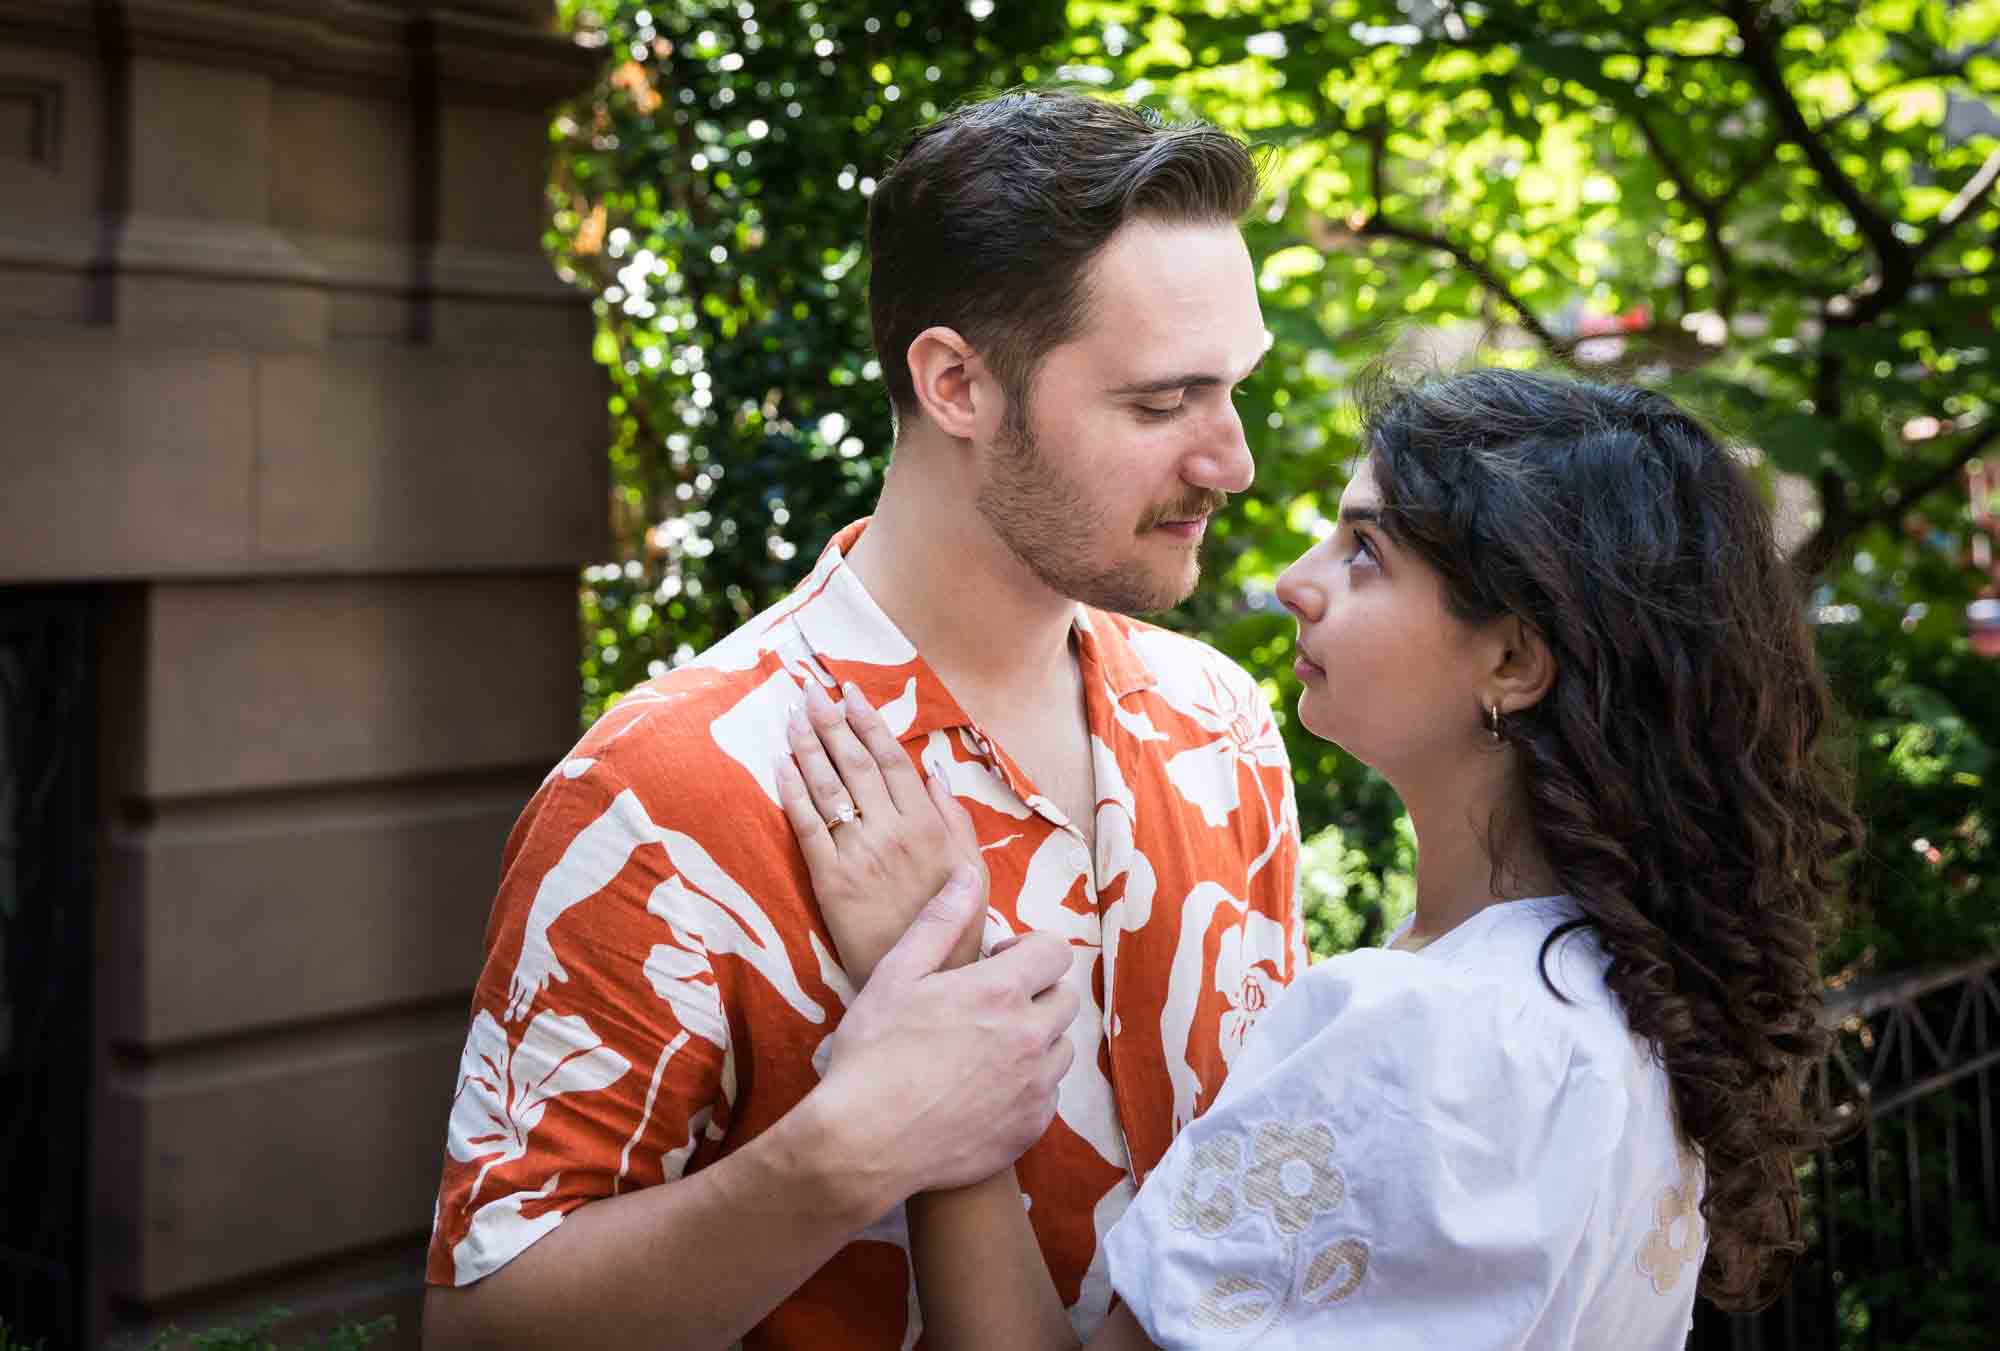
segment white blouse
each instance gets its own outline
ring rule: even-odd
[[[1550,949],[1547,970],[1573,1004],[1552,996],[1536,966],[1543,939],[1577,909],[1564,897],[1491,905],[1418,953],[1377,950],[1346,954],[1312,968],[1262,1014],[1211,1108],[1182,1132],[1105,1241],[1111,1284],[1160,1348],[1368,1348],[1372,1351],[1556,1350],[1679,1351],[1689,1331],[1707,1233],[1698,1213],[1700,1165],[1678,1139],[1666,1076],[1602,982],[1608,959],[1588,932],[1569,933]]]

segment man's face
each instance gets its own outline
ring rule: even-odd
[[[1230,225],[1171,225],[1134,220],[1121,228],[1092,261],[1086,281],[1086,315],[1082,331],[1043,356],[1024,410],[1016,399],[988,445],[976,506],[995,533],[1049,589],[1101,609],[1131,614],[1171,607],[1191,593],[1199,574],[1198,550],[1209,515],[1252,481],[1253,464],[1232,399],[1234,388],[1259,362],[1266,345],[1250,259],[1238,231]]]

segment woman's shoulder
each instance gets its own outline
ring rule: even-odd
[[[1468,988],[1489,991],[1510,1019],[1556,1027],[1575,1055],[1593,1060],[1606,1056],[1623,1062],[1631,1048],[1629,1028],[1618,1000],[1605,981],[1611,960],[1577,902],[1567,896],[1552,896],[1493,905],[1417,955],[1451,973],[1444,984],[1458,991]]]
[[[1616,1106],[1645,1059],[1633,1044],[1617,1002],[1604,985],[1604,956],[1589,933],[1561,928],[1574,911],[1516,904],[1504,915],[1474,917],[1484,931],[1414,952],[1370,948],[1330,958],[1308,969],[1265,1013],[1240,1055],[1218,1102],[1276,1082],[1327,1093],[1420,1101],[1442,1098],[1461,1105],[1472,1095],[1506,1099],[1514,1111],[1532,1110],[1555,1100],[1582,1079],[1602,1081],[1592,1107]]]

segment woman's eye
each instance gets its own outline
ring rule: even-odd
[[[1350,566],[1360,563],[1375,564],[1379,562],[1374,545],[1367,535],[1357,532],[1353,536],[1354,548],[1345,560]]]

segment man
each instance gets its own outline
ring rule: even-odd
[[[1096,1327],[1111,1301],[1098,1242],[1180,1127],[1206,1107],[1264,999],[1303,967],[1303,933],[1295,907],[1296,817],[1282,744],[1256,683],[1209,648],[1122,616],[1177,604],[1193,588],[1205,522],[1253,473],[1232,395],[1267,345],[1239,221],[1253,202],[1256,175],[1243,145],[1210,127],[1168,127],[1127,107],[1069,94],[1015,93],[960,109],[918,135],[872,199],[873,336],[899,422],[895,458],[875,515],[840,532],[796,593],[690,664],[637,689],[603,717],[533,799],[510,840],[454,1109],[429,1269],[428,1330],[435,1345],[643,1344],[700,1347],[912,1347],[921,1332],[899,1204],[913,1191],[974,1181],[1040,1133],[1017,1166],[1038,1237],[1079,1333]],[[932,977],[952,935],[891,954],[856,997],[820,922],[774,782],[794,707],[832,736],[847,683],[880,709],[908,755],[970,808],[991,882],[984,944],[1032,936],[964,970]],[[853,1027],[923,1026],[928,1053],[885,1062],[868,1100],[827,1101],[818,1071],[844,1007]],[[1060,978],[1070,1060],[1046,1132],[1022,1099],[1029,1052],[996,1031]]]

